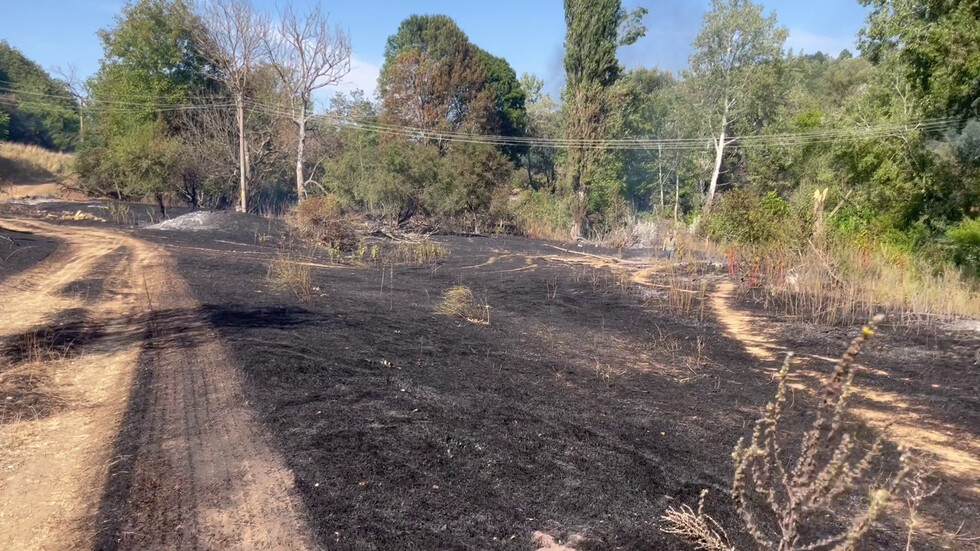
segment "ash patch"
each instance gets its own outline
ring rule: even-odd
[[[197,211],[155,224],[149,225],[143,228],[149,230],[164,230],[191,231],[214,230],[220,228],[220,213],[204,211]]]
[[[173,237],[186,236],[202,236],[220,240],[224,239],[245,243],[253,243],[266,236],[275,236],[282,232],[282,220],[268,219],[257,215],[228,211],[195,211],[155,224],[144,226],[139,230],[149,237],[168,234]]]

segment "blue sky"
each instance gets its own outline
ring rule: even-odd
[[[404,18],[414,13],[445,14],[453,17],[474,43],[494,54],[506,58],[519,74],[531,71],[546,81],[546,90],[555,93],[562,87],[563,0],[344,0],[321,2],[334,21],[351,31],[354,52],[354,68],[344,88],[356,87],[373,91],[378,68],[382,62],[385,41]],[[84,76],[97,71],[102,50],[95,31],[111,26],[124,0],[0,0],[0,36],[47,69],[74,64]],[[708,0],[623,0],[626,7],[645,6],[651,11],[646,20],[648,35],[633,46],[621,49],[619,59],[628,69],[643,66],[677,70],[686,66],[691,43],[699,28]],[[775,9],[780,22],[791,31],[787,47],[812,53],[819,50],[835,55],[843,48],[854,48],[855,35],[863,25],[866,10],[855,0],[824,0],[820,2],[793,0],[763,0],[767,10]],[[277,0],[252,0],[260,10],[275,12]],[[294,6],[300,9],[317,0],[294,0]]]

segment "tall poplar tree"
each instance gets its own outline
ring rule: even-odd
[[[647,12],[643,7],[628,13],[623,8],[620,0],[565,0],[566,37],[564,45],[565,53],[566,88],[563,93],[563,135],[568,140],[600,140],[607,137],[607,123],[610,117],[611,106],[608,90],[623,73],[615,53],[619,46],[632,44],[646,33],[641,21]],[[575,209],[571,231],[573,238],[581,236],[587,209],[590,188],[604,152],[597,146],[578,145],[569,149],[566,161],[564,182],[568,192],[575,195]]]

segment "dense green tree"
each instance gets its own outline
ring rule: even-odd
[[[655,69],[638,69],[625,74],[625,80],[629,103],[626,108],[623,137],[646,138],[653,136],[665,138],[669,132],[670,112],[673,107],[669,99],[676,94],[676,82],[672,73]],[[675,194],[666,192],[672,172],[673,153],[662,148],[651,147],[623,152],[625,167],[625,197],[635,210],[649,210],[655,206],[662,211],[666,208],[667,197]]]
[[[509,180],[515,168],[504,155],[491,145],[483,144],[458,143],[441,151],[437,145],[410,139],[388,139],[377,132],[347,126],[336,129],[324,151],[323,191],[337,194],[347,203],[380,216],[390,221],[404,222],[419,213],[447,222],[457,219],[475,223],[486,215],[495,192]],[[378,123],[378,116],[370,103],[364,100],[363,95],[356,93],[348,96],[338,95],[331,103],[331,115],[371,125]]]
[[[9,133],[9,124],[10,120],[9,116],[6,112],[0,111],[0,140],[7,140]]]
[[[63,83],[53,78],[41,67],[4,41],[0,41],[0,116],[5,122],[0,121],[0,128],[6,128],[5,139],[18,142],[38,145],[50,149],[69,150],[74,148],[77,142],[80,121],[78,112],[69,92]]]
[[[874,64],[886,64],[890,58],[895,58],[893,67],[910,85],[910,90],[917,101],[917,113],[926,116],[955,116],[964,119],[977,116],[980,111],[980,18],[980,4],[975,0],[860,0],[863,5],[871,8],[867,23],[860,35],[860,50]]]
[[[971,211],[980,201],[980,166],[963,153],[962,144],[969,144],[969,123],[977,114],[976,98],[980,96],[980,50],[975,39],[978,30],[976,2],[941,2],[902,0],[870,0],[862,3],[872,8],[860,37],[860,48],[865,58],[839,60],[822,75],[822,90],[832,101],[822,104],[828,114],[820,124],[859,129],[870,124],[889,124],[902,128],[901,136],[863,136],[860,131],[831,145],[827,177],[844,185],[840,192],[848,198],[834,224],[848,236],[870,242],[885,240],[911,250],[939,252],[951,230],[973,215]],[[960,123],[920,128],[914,119],[950,117]]]
[[[480,48],[480,59],[489,81],[489,86],[494,95],[495,109],[499,123],[498,134],[505,136],[525,136],[527,129],[527,109],[526,104],[527,94],[518,80],[515,72],[508,62],[503,58],[494,56]],[[514,162],[527,148],[510,146],[503,149]]]
[[[544,81],[534,75],[525,73],[520,78],[521,86],[527,96],[526,102],[527,116],[526,135],[536,138],[557,138],[559,130],[558,105],[551,96],[543,92]],[[557,151],[554,147],[528,146],[524,151],[525,157],[523,161],[527,176],[529,186],[533,188],[545,187],[554,190],[556,175]],[[539,175],[537,182],[534,177],[535,173]]]
[[[452,148],[442,161],[439,176],[433,184],[426,187],[423,205],[430,214],[448,218],[456,217],[473,218],[485,214],[489,208],[494,191],[509,179],[514,170],[513,165],[495,147],[485,144],[462,143]]]
[[[180,112],[167,107],[191,103],[198,96],[213,97],[222,92],[208,75],[210,68],[204,63],[196,41],[198,20],[184,0],[140,0],[125,7],[112,28],[98,32],[105,52],[98,72],[89,83],[95,126],[92,137],[79,152],[78,168],[83,184],[95,191],[125,197],[139,197],[151,194],[161,198],[173,194],[181,179],[175,177],[177,159],[174,155],[179,131]],[[139,149],[130,144],[154,145]]]
[[[563,134],[566,139],[596,141],[607,138],[610,128],[610,119],[614,112],[614,103],[610,90],[622,72],[616,56],[618,46],[632,44],[646,33],[641,21],[647,10],[641,8],[631,13],[624,10],[619,0],[564,0],[566,28],[564,65],[566,76],[566,87],[563,93]],[[575,196],[576,203],[571,232],[573,237],[581,236],[591,198],[592,188],[602,173],[608,174],[616,172],[600,147],[577,146],[568,148],[565,165],[565,189]]]
[[[739,164],[735,176],[743,183],[755,187],[759,194],[774,190],[786,199],[797,195],[800,201],[810,202],[813,192],[819,189],[829,188],[833,190],[831,199],[835,200],[846,191],[841,186],[842,176],[835,166],[832,143],[825,141],[795,143],[777,136],[803,134],[839,130],[847,124],[842,109],[863,87],[867,87],[872,76],[872,66],[863,58],[834,58],[820,53],[800,56],[787,56],[780,65],[779,79],[765,84],[778,92],[764,95],[754,101],[764,105],[763,113],[755,113],[756,117],[763,115],[763,125],[751,132],[772,137],[758,145],[738,149]]]

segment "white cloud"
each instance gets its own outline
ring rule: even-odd
[[[797,28],[789,30],[789,36],[786,43],[786,48],[792,48],[795,54],[803,53],[812,54],[820,52],[836,57],[843,49],[849,49],[853,52],[855,49],[855,38],[851,36],[842,37],[821,35]]]

